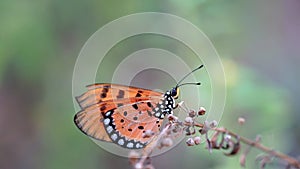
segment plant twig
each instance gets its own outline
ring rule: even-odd
[[[230,156],[235,155],[239,152],[240,148],[240,143],[243,143],[249,146],[242,157],[240,161],[241,166],[245,166],[245,162],[246,156],[249,151],[252,147],[260,150],[266,153],[265,158],[262,158],[260,165],[263,169],[267,163],[270,163],[272,157],[277,158],[286,163],[287,169],[292,167],[300,169],[300,163],[297,159],[280,152],[267,147],[260,143],[260,139],[252,140],[241,136],[237,134],[222,127],[217,127],[217,122],[215,121],[210,122],[206,121],[202,123],[195,121],[196,117],[201,116],[205,113],[205,109],[201,108],[198,113],[192,110],[188,110],[188,108],[182,108],[187,114],[187,116],[183,122],[179,121],[177,116],[171,115],[168,116],[169,123],[166,124],[160,133],[158,133],[144,150],[141,156],[137,155],[132,156],[133,161],[133,165],[135,169],[154,168],[151,163],[149,164],[145,161],[148,159],[155,148],[161,148],[165,146],[167,147],[172,145],[171,135],[177,133],[179,131],[179,134],[183,134],[189,137],[186,143],[188,146],[192,146],[197,145],[201,142],[199,134],[206,136],[206,141],[208,144],[208,148],[210,152],[214,149],[225,150],[230,152],[228,153],[224,153],[225,155]],[[208,138],[207,135],[210,130],[214,132],[213,138]],[[246,121],[243,119],[239,119],[239,123],[242,124]],[[174,130],[179,128],[180,130]],[[196,130],[197,127],[199,130]],[[195,132],[199,131],[199,133]]]
[[[276,151],[268,147],[267,147],[256,141],[251,140],[247,138],[240,136],[237,134],[224,128],[213,128],[212,130],[219,132],[228,134],[234,137],[239,137],[239,140],[245,144],[249,145],[250,146],[254,147],[270,155],[278,158],[282,160],[287,162],[288,164],[289,165],[300,169],[300,162],[296,159],[278,151]],[[195,123],[194,125],[198,127],[202,128],[204,125],[200,123]]]
[[[168,123],[170,124],[167,124],[156,138],[147,146],[143,152],[143,154],[139,161],[135,164],[135,168],[138,169],[141,167],[139,166],[143,166],[145,161],[151,154],[153,150],[157,147],[159,142],[163,137],[167,135],[167,133],[170,128],[172,124]]]

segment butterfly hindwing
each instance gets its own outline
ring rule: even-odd
[[[107,132],[112,141],[113,142],[123,147],[128,148],[142,148],[149,143],[152,138],[150,137],[142,137],[143,133],[149,130],[154,133],[158,133],[163,120],[154,116],[153,107],[148,106],[150,101],[154,105],[158,103],[158,99],[153,99],[146,102],[144,101],[125,105],[109,111],[104,115],[104,125]]]
[[[98,140],[109,141],[110,143],[111,139],[110,138],[105,131],[104,125],[101,121],[103,120],[103,117],[101,113],[100,114],[99,106],[97,105],[93,105],[80,111],[75,115],[74,120],[75,123],[78,128],[84,133],[89,136]]]

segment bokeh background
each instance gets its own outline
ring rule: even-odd
[[[19,1],[1,0],[0,5],[0,130],[1,134],[0,145],[0,168],[45,169],[81,169],[130,168],[127,159],[113,155],[103,150],[82,134],[73,123],[73,116],[75,112],[72,95],[72,75],[77,56],[85,42],[94,32],[107,23],[122,16],[138,12],[164,12],[180,16],[190,21],[203,31],[210,39],[216,48],[224,65],[227,81],[227,101],[221,124],[242,135],[254,139],[258,134],[262,136],[263,143],[273,148],[294,156],[300,156],[300,120],[299,108],[300,92],[299,82],[300,46],[300,0],[258,0],[246,1],[230,0],[222,1],[218,0],[160,1],[80,1],[76,0],[72,1],[47,0],[37,1]],[[239,168],[239,157],[224,157],[221,152],[208,153],[204,145],[190,148],[182,144],[170,151],[153,159],[156,168],[201,168],[222,169]],[[107,59],[111,59],[111,64],[115,66],[120,58],[137,50],[147,47],[157,47],[169,49],[193,63],[173,40],[160,37],[146,35],[139,37],[135,37],[123,42],[113,49]],[[255,161],[255,157],[262,152],[254,150],[250,153],[247,163],[247,168],[259,168]],[[239,116],[246,117],[246,124],[242,127],[238,125],[237,120]],[[110,64],[106,64],[107,68],[101,71],[109,71]],[[283,166],[272,165],[268,168],[278,168]],[[102,79],[109,81],[109,76]]]

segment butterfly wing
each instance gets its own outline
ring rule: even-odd
[[[147,138],[142,137],[143,133],[149,130],[154,133],[158,133],[163,120],[154,116],[154,107],[149,105],[154,105],[159,102],[160,98],[152,99],[131,104],[128,104],[109,111],[104,115],[104,126],[109,136],[113,142],[123,147],[128,148],[142,148],[150,142],[152,138],[147,137]]]
[[[106,134],[104,126],[102,122],[103,117],[99,109],[99,105],[93,105],[83,109],[77,113],[74,117],[74,121],[77,127],[85,134],[89,136],[98,140],[109,141],[111,141],[110,137]]]
[[[162,93],[144,89],[120,85],[108,84],[95,84],[88,86],[88,91],[82,95],[76,98],[82,110],[77,113],[74,118],[74,122],[83,133],[96,139],[105,141],[119,143],[114,141],[115,135],[108,132],[111,131],[107,129],[108,125],[104,125],[109,121],[105,119],[109,111],[115,111],[110,115],[111,121],[115,119],[115,124],[114,131],[118,131],[121,138],[135,141],[134,138],[142,138],[140,130],[136,130],[143,126],[146,130],[148,129],[158,131],[158,128],[148,124],[162,123],[154,121],[158,119],[149,115],[153,108],[151,102],[155,104],[162,95]],[[135,122],[131,117],[138,117],[140,118],[139,122]],[[145,143],[149,140],[140,139],[139,142]],[[128,118],[123,117],[126,110],[128,113]],[[132,105],[138,105],[139,109],[135,109]],[[118,119],[120,122],[123,118],[124,123],[119,123]],[[136,142],[133,146],[139,147]],[[122,124],[131,124],[127,126],[121,125]],[[132,147],[130,143],[127,147],[128,148]],[[128,129],[131,125],[131,129]]]
[[[163,94],[160,92],[158,92],[146,89],[122,85],[105,83],[97,83],[99,84],[95,84],[87,86],[88,89],[89,90],[80,96],[76,97],[76,99],[80,106],[83,109],[94,104],[95,104],[111,100],[117,101],[116,100],[127,98],[142,98],[142,97],[146,98],[150,96],[160,96]]]

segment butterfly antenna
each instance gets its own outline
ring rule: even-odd
[[[205,66],[203,65],[201,65],[186,75],[177,83],[176,87],[183,86],[181,85],[191,84],[200,85],[200,83],[188,83],[180,84],[183,80],[187,78],[189,75],[198,70],[202,68],[203,67]]]
[[[190,82],[192,83],[184,83],[176,86],[179,87],[185,85],[201,85],[201,83],[200,82],[196,83]]]

